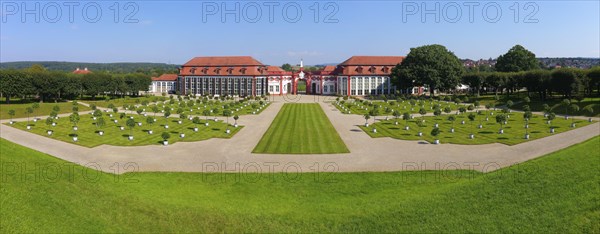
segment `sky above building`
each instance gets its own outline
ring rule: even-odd
[[[298,64],[301,58],[308,64],[339,63],[354,55],[405,55],[414,47],[430,44],[442,44],[461,58],[480,59],[495,58],[517,44],[521,44],[540,57],[600,57],[600,1],[480,1],[459,2],[443,1],[289,1],[285,2],[267,1],[89,1],[82,2],[42,1],[1,1],[0,62],[17,61],[129,62],[153,62],[181,64],[196,56],[249,55],[266,64],[279,65],[286,63]]]

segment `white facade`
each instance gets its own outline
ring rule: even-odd
[[[390,76],[350,76],[350,96],[363,96],[372,95],[391,94],[395,92],[390,82]],[[347,81],[349,76],[337,76],[340,83],[338,90],[338,94],[343,95],[348,95],[348,85]]]
[[[175,92],[176,88],[176,82],[174,81],[152,81],[152,84],[149,89],[151,93],[166,93]]]
[[[271,95],[284,95],[292,92],[292,77],[290,76],[269,76],[268,80],[268,88],[267,92]]]

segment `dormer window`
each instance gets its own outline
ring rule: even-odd
[[[369,72],[374,73],[376,72],[376,68],[373,66],[372,65],[369,69]]]
[[[208,74],[207,73],[209,69],[208,67],[204,67],[202,70],[203,75],[204,74]]]
[[[384,73],[388,73],[389,69],[387,66],[384,66],[382,69],[382,70]]]
[[[219,74],[221,69],[221,68],[218,67],[214,70],[216,74]]]
[[[240,69],[241,74],[245,74],[247,69],[248,68],[244,67]]]
[[[196,68],[191,68],[190,71],[191,74],[195,74]]]
[[[230,76],[233,72],[234,68],[233,67],[229,67],[227,70],[227,72]]]
[[[362,73],[363,69],[362,66],[358,66],[355,70],[356,72],[361,73]]]

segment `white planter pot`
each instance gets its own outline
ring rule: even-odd
[[[484,127],[482,125],[478,125],[478,128],[481,129]]]
[[[453,129],[452,127],[450,130],[451,133],[454,133],[455,131],[454,127]]]
[[[183,134],[182,132],[180,135],[180,138],[184,138],[185,136],[184,132]]]
[[[198,132],[198,128],[196,127],[194,127],[193,130],[194,132]]]
[[[474,134],[470,134],[469,137],[470,139],[474,139]]]
[[[548,119],[548,121],[546,121],[546,124],[550,124],[551,123]]]
[[[528,129],[529,127],[529,125],[527,123],[525,126],[525,129]]]
[[[47,133],[48,135],[52,135],[53,132],[50,130],[48,130]]]
[[[217,122],[219,120],[216,118],[214,118],[214,121]]]
[[[394,125],[398,125],[398,124],[397,120],[394,124]]]
[[[569,118],[569,116],[565,116],[565,120],[568,120]]]
[[[504,130],[502,128],[500,131],[499,129],[499,134],[503,134],[504,132]]]
[[[167,125],[165,125],[164,128],[167,129],[170,127]]]
[[[134,137],[133,136],[129,136],[128,138],[130,141],[134,139]]]
[[[138,122],[138,126],[142,126],[142,123],[140,122]]]
[[[98,118],[94,117],[91,119],[95,120]]]
[[[148,117],[147,116],[146,112],[145,114],[143,114],[144,117]]]
[[[434,144],[438,145],[439,143],[440,145],[440,141],[436,139],[435,141],[434,139]]]
[[[404,126],[406,127],[403,129],[408,130],[411,128],[409,126]]]
[[[553,128],[551,128],[550,131],[550,133],[555,133],[555,129]]]
[[[209,123],[207,122],[206,121],[205,126],[209,126]]]
[[[78,130],[78,127],[74,126],[76,127],[73,127],[73,130],[76,131]]]
[[[377,129],[374,128],[372,131],[373,133],[377,133]]]
[[[434,128],[438,128],[439,126],[440,125],[436,123],[435,125],[434,123]]]
[[[420,137],[424,134],[422,132],[418,132],[417,136],[418,135]]]
[[[118,120],[114,120],[114,123],[118,123]]]
[[[102,131],[100,131],[97,133],[101,136],[105,135],[104,134],[104,132]]]
[[[486,117],[485,121],[489,121],[489,118]]]
[[[530,137],[530,135],[529,134],[525,134],[524,139],[529,139]]]
[[[121,126],[120,129],[122,132],[125,128]]]
[[[252,112],[252,114],[256,114],[256,112]]]
[[[365,127],[369,127],[369,124],[367,123],[366,122]]]
[[[574,124],[573,122],[571,125],[572,128],[575,128],[576,126],[575,122]]]
[[[50,125],[55,126],[56,126],[56,123],[54,122]]]
[[[230,134],[230,129],[227,129],[226,132],[226,134]]]
[[[465,121],[461,121],[461,125],[464,125],[465,123]]]
[[[12,121],[10,121],[9,124],[12,125],[15,123]]]
[[[238,126],[238,124],[234,124],[234,127],[237,128]]]
[[[164,140],[166,141],[163,141],[163,145],[166,146],[169,144],[168,141]]]
[[[34,117],[33,122],[37,122],[37,119],[35,118]]]
[[[112,118],[114,116],[112,114],[108,114],[110,115],[108,116]]]
[[[590,118],[589,117],[588,122],[593,122],[592,118]]]
[[[152,135],[150,134],[153,134],[153,130],[149,130],[148,133],[148,134]]]
[[[78,141],[78,137],[74,137],[72,138],[74,142],[77,142]]]

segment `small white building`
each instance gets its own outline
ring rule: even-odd
[[[152,80],[152,84],[149,88],[149,91],[153,93],[165,93],[170,94],[175,93],[176,89],[176,84],[178,76],[177,74],[164,74],[159,77],[153,77]]]

